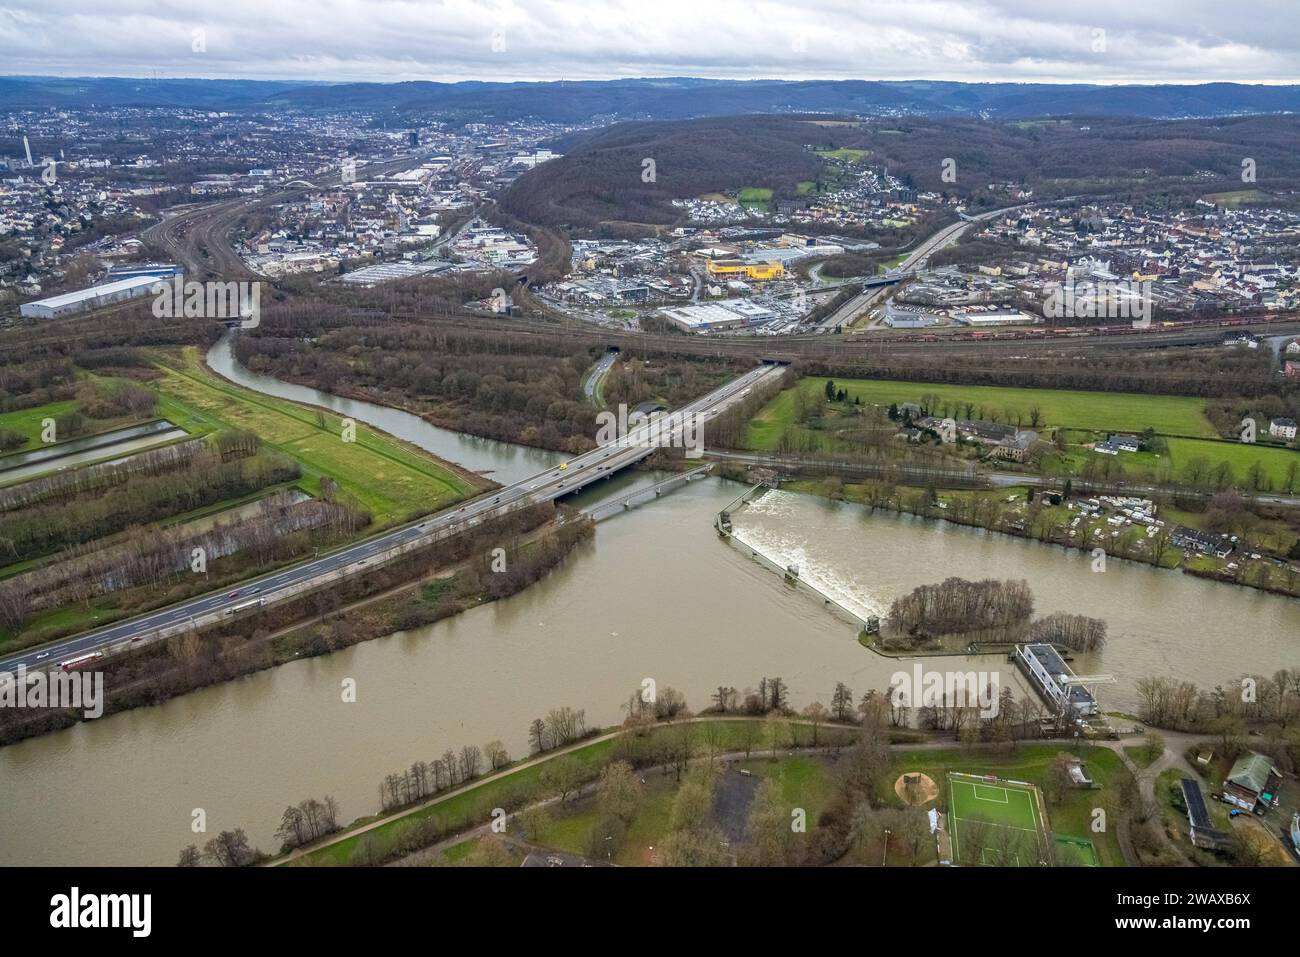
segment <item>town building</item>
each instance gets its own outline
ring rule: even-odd
[[[1296,438],[1297,434],[1297,424],[1295,419],[1287,417],[1279,417],[1271,420],[1269,428],[1269,432],[1270,436],[1287,440],[1292,440]]]
[[[1252,812],[1261,804],[1267,809],[1273,802],[1281,776],[1272,765],[1269,758],[1256,752],[1248,752],[1235,762],[1224,780],[1222,796],[1226,802]]]
[[[785,274],[784,265],[779,262],[749,262],[739,259],[727,259],[723,260],[709,260],[705,266],[710,277],[721,277],[742,275],[751,281],[765,281],[783,278]]]
[[[1038,439],[1038,432],[1030,430],[1022,430],[992,446],[991,453],[993,457],[1006,459],[1017,462],[1023,462],[1029,455],[1030,450]]]
[[[1180,785],[1190,825],[1189,836],[1195,846],[1210,849],[1216,849],[1227,846],[1230,841],[1230,836],[1214,827],[1207,808],[1199,782],[1192,778],[1181,778]]]
[[[1235,547],[1234,543],[1228,538],[1215,535],[1185,526],[1178,526],[1170,534],[1170,541],[1173,545],[1186,551],[1191,550],[1204,554],[1211,554],[1219,558],[1225,558],[1231,554]]]
[[[892,300],[886,303],[883,316],[881,321],[888,327],[900,329],[922,328],[937,325],[942,321],[940,317],[924,310],[904,307],[896,305]]]
[[[657,314],[683,330],[696,333],[741,328],[749,325],[752,321],[748,316],[732,308],[731,304],[708,303],[695,305],[665,308],[658,310]]]

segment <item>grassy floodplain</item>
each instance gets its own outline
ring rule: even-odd
[[[67,399],[44,404],[30,408],[0,414],[0,430],[13,431],[26,437],[26,443],[5,454],[11,454],[30,450],[43,444],[39,439],[43,428],[42,422],[46,418],[54,418],[75,410],[79,403],[74,399]],[[96,422],[96,431],[100,430],[100,423]]]
[[[371,511],[378,528],[448,506],[475,490],[470,481],[421,451],[359,422],[355,426],[355,442],[343,442],[343,418],[333,413],[258,394],[222,379],[203,366],[195,349],[187,348],[179,355],[160,356],[159,368],[164,375],[152,384],[160,396],[160,415],[196,435],[228,428],[252,430],[263,442],[299,462],[303,470],[302,488],[319,495],[321,478],[336,480],[341,491]]]
[[[1000,421],[1014,421],[1018,413],[1027,429],[1031,410],[1037,407],[1041,418],[1039,429],[1054,427],[1095,431],[1139,432],[1149,427],[1162,434],[1216,438],[1214,428],[1204,413],[1204,401],[1198,398],[1134,394],[943,384],[889,380],[835,379],[836,388],[846,390],[850,401],[860,397],[862,404],[888,406],[892,403],[920,402],[922,396],[934,396],[953,403],[973,403],[975,418],[997,415]],[[757,450],[774,450],[784,429],[794,422],[797,408],[794,388],[777,396],[751,420],[747,446]],[[824,392],[826,377],[806,377],[795,387],[814,397]]]
[[[442,852],[442,863],[459,864],[482,839],[472,830],[484,824],[508,795],[529,792],[539,801],[547,792],[539,789],[546,764],[560,759],[578,762],[583,780],[594,781],[603,765],[618,759],[617,733],[603,735],[589,743],[532,757],[474,784],[465,785],[410,812],[391,817],[369,831],[357,834],[356,829],[375,823],[382,815],[355,820],[342,840],[305,852],[291,861],[295,865],[344,865],[360,863],[369,855],[382,858],[420,818],[434,818],[452,843]],[[876,806],[885,808],[902,806],[893,784],[905,772],[923,771],[937,781],[946,780],[947,772],[989,773],[1046,787],[1051,766],[1068,745],[1064,742],[1023,743],[1010,753],[1000,754],[988,749],[907,749],[906,744],[893,751],[887,771],[882,776]],[[1046,807],[1052,833],[1090,843],[1101,866],[1124,865],[1115,827],[1099,834],[1091,830],[1094,808],[1103,807],[1113,816],[1122,812],[1122,788],[1132,779],[1115,752],[1105,747],[1086,747],[1077,752],[1098,787],[1094,789],[1070,789]],[[749,758],[735,761],[731,767],[777,782],[783,800],[806,810],[811,831],[839,788],[837,763],[814,753],[790,754],[783,745],[776,757],[759,742]],[[658,768],[638,771],[644,785],[639,805],[613,863],[628,866],[655,864],[655,852],[670,831],[670,813],[679,783],[674,775]],[[588,797],[565,806],[551,805],[531,843],[542,848],[582,855],[588,853],[601,815],[597,806]],[[696,724],[696,736],[702,737],[708,724],[721,751],[744,750],[744,724],[762,724],[760,719],[711,719]],[[889,865],[935,864],[935,850],[927,846],[917,862],[880,847],[851,851],[843,863],[879,863],[884,852]],[[847,745],[856,735],[856,729],[826,725],[820,730],[823,745],[833,735]],[[810,728],[796,725],[794,747],[811,745]],[[650,733],[673,733],[673,725],[662,725]],[[454,832],[463,832],[466,840],[455,843]],[[700,773],[699,767],[687,772],[687,776]],[[939,799],[946,806],[946,791]]]
[[[262,395],[222,380],[203,365],[196,349],[156,354],[161,376],[148,384],[160,395],[157,414],[196,437],[232,428],[256,432],[266,448],[280,452],[299,463],[302,477],[234,499],[162,519],[168,525],[220,513],[285,487],[294,486],[319,497],[324,478],[337,482],[338,491],[369,511],[373,520],[371,529],[383,528],[446,507],[476,491],[474,482],[417,449],[357,422],[355,442],[342,442],[342,417]],[[49,609],[33,616],[23,631],[44,640],[117,621],[131,612],[119,604],[120,596],[112,595],[77,605]],[[75,401],[65,401],[1,416],[17,432],[24,424],[39,439],[40,419],[75,408]],[[35,564],[28,562],[5,570],[11,575]],[[0,648],[15,637],[12,633],[0,632]],[[107,377],[92,377],[108,385],[118,381]]]

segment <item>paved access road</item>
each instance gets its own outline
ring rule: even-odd
[[[555,500],[648,457],[655,450],[645,443],[650,433],[649,425],[631,432],[623,441],[604,445],[536,475],[420,521],[384,533],[310,561],[246,581],[236,588],[204,595],[91,632],[27,650],[0,660],[0,671],[14,671],[20,664],[29,669],[53,666],[83,655],[98,653],[106,655],[140,642],[219,621],[229,615],[250,613],[261,604],[282,600],[347,575],[360,573],[398,554],[398,548],[412,548],[471,528],[488,519],[522,507]],[[754,386],[781,375],[781,366],[761,365],[678,411],[670,422],[680,417],[699,416],[707,420],[745,397]],[[665,435],[669,440],[680,432],[680,423]]]
[[[604,353],[585,380],[583,386],[585,397],[590,401],[595,402],[597,388],[619,357],[618,350],[611,349]]]

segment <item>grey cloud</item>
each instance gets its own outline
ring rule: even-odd
[[[1300,22],[1292,3],[1266,0],[1239,7],[1205,0],[1100,0],[1087,4],[1051,0],[803,0],[797,3],[760,0],[609,0],[589,3],[534,0],[199,0],[185,3],[133,0],[45,0],[0,6],[0,52],[9,73],[360,80],[553,79],[685,74],[718,77],[827,77],[1106,82],[1293,81],[1300,73]]]

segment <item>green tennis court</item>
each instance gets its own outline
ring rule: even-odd
[[[1045,848],[1046,821],[1040,794],[1035,786],[1021,782],[1008,781],[989,776],[978,776],[951,772],[948,776],[950,794],[949,815],[954,861],[994,866],[1036,866],[1042,862]]]
[[[1094,845],[1090,841],[1085,839],[1063,835],[1055,835],[1055,841],[1057,858],[1059,862],[1072,864],[1076,866],[1093,867],[1101,867]]]

